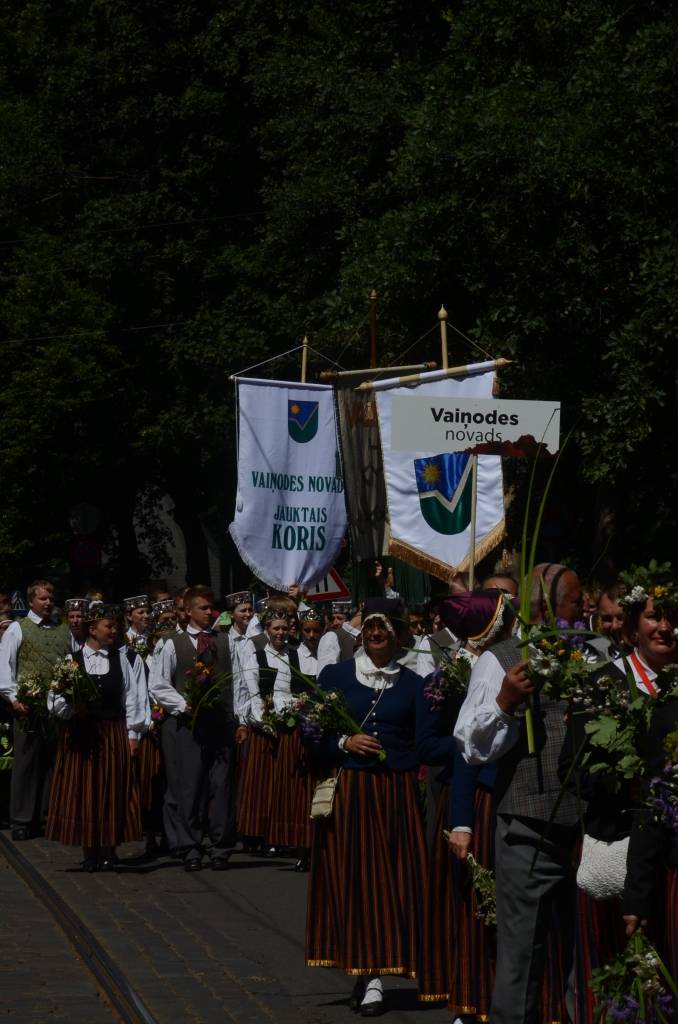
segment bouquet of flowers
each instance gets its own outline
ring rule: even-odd
[[[144,661],[152,652],[154,645],[151,645],[150,638],[139,635],[136,635],[132,638],[127,638],[126,642],[128,649],[139,655]]]
[[[48,712],[47,705],[47,698],[48,686],[40,673],[34,672],[21,673],[17,682],[16,700],[23,704],[27,709],[27,714],[17,717],[17,725],[22,732],[34,731],[47,717]]]
[[[165,713],[164,709],[161,705],[157,704],[153,704],[151,708],[151,719],[152,723],[160,724],[165,718]]]
[[[11,726],[9,722],[0,722],[0,771],[11,770],[13,763],[13,743],[11,733]]]
[[[304,721],[304,715],[311,702],[312,698],[306,694],[295,696],[284,708],[279,711],[275,708],[272,694],[263,698],[264,711],[262,720],[265,730],[274,733],[291,731]]]
[[[530,627],[528,635],[528,648],[529,674],[534,681],[541,684],[541,692],[545,697],[557,701],[583,702],[586,696],[587,676],[600,665],[586,658],[584,637],[587,632],[584,622],[575,622],[571,629],[567,620],[556,618],[552,624],[543,624]]]
[[[431,676],[424,689],[424,695],[432,710],[440,710],[445,704],[448,698],[458,696],[463,698],[467,691],[472,669],[471,660],[459,649],[450,656],[446,651],[440,666]]]
[[[678,989],[669,972],[654,948],[640,931],[635,933],[629,941],[624,952],[605,966],[592,971],[590,985],[597,1002],[595,1022],[606,1021],[608,1017],[631,1024],[669,1024],[673,1017],[674,1001],[678,995]]]
[[[589,741],[580,765],[591,774],[604,773],[605,781],[613,792],[618,791],[623,780],[630,780],[642,774],[644,769],[644,761],[640,753],[646,737],[651,714],[656,703],[678,695],[674,665],[659,674],[656,680],[657,695],[653,700],[643,696],[638,690],[630,672],[627,686],[606,675],[596,679],[595,695],[586,695],[582,702],[583,710],[593,713],[591,719],[584,727]]]
[[[200,713],[212,710],[217,706],[221,698],[221,684],[219,679],[215,677],[214,666],[206,664],[198,659],[191,668],[185,671],[187,680],[184,691],[184,697],[187,703],[191,708],[195,718]]]
[[[96,702],[100,699],[100,693],[98,687],[82,669],[72,655],[68,654],[54,665],[49,686],[49,690],[52,694],[64,697],[71,708],[75,711],[79,711]]]
[[[311,742],[319,742],[322,735],[326,733],[338,733],[344,735],[356,735],[362,731],[361,727],[350,714],[342,694],[335,691],[316,688],[314,695],[305,706],[300,717],[300,727],[305,738]],[[381,750],[377,755],[378,761],[385,761],[387,756],[385,751]]]
[[[652,778],[650,786],[649,799],[649,805],[654,813],[655,819],[665,825],[674,835],[678,836],[678,729],[667,735],[664,745],[668,760],[659,776]]]
[[[472,886],[475,890],[476,902],[476,916],[487,925],[496,925],[496,881],[494,873],[477,862],[472,855],[468,854],[466,861],[470,870]]]

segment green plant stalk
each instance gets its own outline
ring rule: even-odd
[[[559,450],[548,477],[538,509],[529,549],[529,557],[527,553],[527,540],[536,466],[543,445],[540,441],[533,463],[529,484],[525,514],[523,522],[520,566],[521,582],[520,609],[522,623],[530,622],[531,602],[531,586],[538,540],[545,507],[555,472],[559,463],[562,453],[570,439],[574,428],[571,428]],[[531,699],[527,699],[526,704],[525,720],[528,750],[529,755],[536,755],[536,747],[534,733],[534,722]],[[529,645],[526,640],[521,645],[521,655],[523,660],[529,660]]]

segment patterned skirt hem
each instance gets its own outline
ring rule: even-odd
[[[307,967],[321,967],[334,968],[342,970],[349,976],[367,976],[373,974],[383,976],[402,976],[412,979],[416,979],[416,972],[409,971],[406,967],[385,967],[351,968],[346,966],[337,961],[331,960],[307,960],[305,962]]]
[[[443,994],[433,994],[417,995],[418,1002],[424,1003],[445,1002],[448,1000],[450,994],[447,993]]]

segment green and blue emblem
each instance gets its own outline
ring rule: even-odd
[[[318,428],[318,415],[319,403],[315,402],[296,400],[288,400],[288,430],[290,438],[296,442],[303,443],[311,441],[316,435]]]
[[[449,453],[414,460],[416,481],[422,515],[429,526],[438,533],[452,535],[461,533],[469,526],[471,518],[472,492],[471,456],[466,453]]]

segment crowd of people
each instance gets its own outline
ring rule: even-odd
[[[406,609],[397,596],[369,598],[359,607],[307,603],[295,587],[256,602],[248,590],[227,596],[221,611],[209,587],[196,584],[173,595],[159,589],[111,604],[99,592],[68,598],[57,613],[52,583],[38,579],[27,590],[28,611],[21,615],[0,597],[0,689],[14,738],[9,817],[14,841],[40,836],[82,849],[83,871],[106,871],[116,867],[116,846],[145,837],[148,858],[169,852],[187,871],[224,870],[236,849],[262,856],[293,855],[297,871],[308,871],[306,964],[341,969],[356,979],[350,1007],[364,1018],[384,1013],[384,976],[416,977],[421,1001],[445,1001],[454,1018],[506,1024],[594,1020],[590,973],[623,950],[628,935],[649,932],[674,976],[678,967],[678,812],[658,814],[648,795],[652,779],[665,768],[664,741],[678,729],[678,679],[669,670],[678,663],[678,591],[665,567],[649,585],[651,573],[585,593],[572,569],[552,563],[536,566],[530,583],[530,624],[547,624],[533,644],[555,662],[576,638],[575,659],[587,666],[586,687],[568,695],[543,687],[526,646],[529,623],[520,621],[518,583],[511,575],[493,575],[471,591],[459,579],[434,607]],[[588,756],[597,707],[616,708],[614,693],[648,712],[635,763],[625,772],[600,773]],[[576,885],[577,871],[589,866],[594,852],[599,862],[623,856],[622,878],[604,894]],[[326,720],[308,708],[329,709]]]

